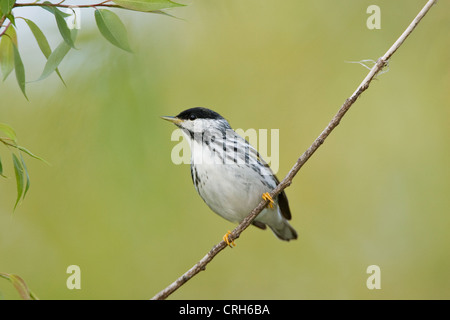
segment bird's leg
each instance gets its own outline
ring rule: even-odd
[[[272,210],[274,202],[274,201],[268,192],[267,192],[263,194],[262,197],[264,200],[269,201],[268,205]]]
[[[228,231],[223,237],[223,239],[227,244],[230,248],[234,248],[232,247],[236,245],[235,244],[233,240],[231,241],[230,242],[229,235],[231,235],[231,231]]]

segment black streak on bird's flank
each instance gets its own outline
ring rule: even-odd
[[[201,178],[200,180],[197,170],[195,170],[195,175],[196,183],[198,186],[201,182]]]

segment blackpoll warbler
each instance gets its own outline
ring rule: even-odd
[[[262,159],[257,151],[242,137],[236,133],[222,116],[211,110],[204,108],[193,108],[184,111],[174,117],[161,117],[173,123],[182,130],[191,148],[191,175],[195,188],[204,201],[215,213],[232,222],[240,222],[255,208],[262,198],[270,201],[268,206],[257,216],[253,223],[257,228],[265,229],[267,224],[279,239],[288,241],[297,238],[297,233],[288,222],[291,218],[287,196],[283,190],[274,200],[270,197],[269,192],[273,190],[279,182],[266,162]],[[229,232],[223,238],[230,245],[228,238]]]

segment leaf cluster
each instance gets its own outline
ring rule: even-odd
[[[40,0],[28,3],[18,3],[14,0],[0,0],[0,71],[4,82],[14,69],[18,85],[27,100],[26,87],[27,83],[25,69],[19,49],[18,30],[16,24],[16,19],[23,19],[33,35],[41,52],[46,57],[46,62],[41,74],[37,81],[45,79],[55,72],[65,86],[66,85],[58,67],[71,49],[76,49],[76,40],[78,31],[73,25],[69,25],[66,19],[72,16],[76,20],[81,18],[76,16],[76,11],[72,8],[95,8],[94,13],[96,24],[101,35],[113,45],[128,52],[132,52],[125,26],[117,14],[109,9],[120,9],[169,15],[162,10],[177,7],[184,5],[167,0],[110,0],[92,4],[68,5],[64,4],[65,0],[54,3],[47,1],[40,2]],[[30,186],[29,174],[23,157],[23,153],[40,160],[45,161],[17,143],[16,133],[10,126],[0,123],[0,142],[7,146],[11,151],[17,187],[17,197],[14,209],[16,208],[21,199],[25,198]],[[52,49],[44,33],[35,22],[25,17],[15,16],[14,9],[21,7],[39,7],[51,14],[54,19],[62,39],[56,47]],[[3,164],[0,158],[0,176],[6,178],[3,174]],[[71,9],[72,13],[66,13],[60,9]]]
[[[75,21],[80,18],[76,16],[75,8],[94,8],[95,21],[100,32],[104,38],[117,47],[129,52],[132,52],[128,39],[127,30],[117,14],[109,9],[121,9],[169,15],[160,10],[184,6],[169,0],[111,0],[93,4],[68,5],[64,4],[65,0],[55,3],[47,1],[42,2],[38,1],[27,3],[16,3],[16,0],[0,0],[0,70],[4,82],[14,69],[18,85],[27,100],[26,87],[27,83],[25,69],[19,50],[18,33],[15,19],[23,19],[26,23],[34,36],[41,51],[47,60],[38,81],[45,79],[55,71],[65,86],[63,78],[58,68],[64,58],[71,49],[76,49],[75,44],[78,30],[72,25],[68,25],[67,19],[73,15]],[[39,7],[53,15],[62,40],[58,46],[52,50],[45,35],[36,23],[24,17],[16,17],[13,12],[16,7]],[[64,12],[61,8],[73,10],[71,14]]]
[[[30,151],[17,143],[17,137],[15,132],[10,126],[6,124],[0,123],[0,131],[4,136],[0,136],[0,142],[12,150],[11,151],[12,159],[14,170],[17,188],[17,196],[15,204],[14,209],[16,208],[21,199],[24,199],[29,189],[30,185],[30,180],[28,170],[23,157],[23,153],[24,153],[31,157],[42,161],[47,163],[44,159],[34,154]],[[3,173],[3,166],[1,158],[0,161],[0,177],[7,178]]]

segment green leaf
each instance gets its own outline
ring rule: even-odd
[[[30,151],[24,147],[20,146],[16,146],[17,150],[18,148],[19,150],[24,152],[33,158],[34,158],[43,162],[49,165],[49,163],[44,159],[34,154]]]
[[[24,185],[23,168],[21,163],[15,154],[13,153],[12,155],[13,159],[14,169],[16,178],[17,190],[17,197],[14,209],[16,208],[22,196],[24,189]]]
[[[50,55],[48,58],[47,62],[41,75],[39,79],[37,80],[41,80],[46,78],[54,71],[55,71],[65,56],[69,51],[71,48],[64,40]],[[75,29],[74,28],[71,32],[71,36],[74,40],[75,39],[77,34],[77,30]]]
[[[18,50],[16,45],[13,44],[14,56],[14,64],[16,77],[18,84],[24,95],[27,100],[28,100],[25,89],[25,82],[26,84],[25,76],[25,72],[23,63],[21,59],[20,54]]]
[[[125,8],[134,10],[139,11],[146,12],[164,9],[182,6],[186,6],[169,0],[111,0],[115,3]]]
[[[70,30],[63,15],[61,11],[55,8],[54,10],[55,14],[55,18],[57,23],[58,28],[65,42],[71,47],[75,49],[76,49],[74,43],[73,39],[72,39]]]
[[[9,125],[2,123],[0,123],[0,131],[4,132],[7,136],[9,138],[13,141],[16,142],[17,137],[15,132],[13,128],[12,129]]]
[[[120,19],[116,14],[111,11],[104,9],[97,9],[95,12],[95,19],[99,30],[104,37],[110,42],[114,45],[128,52],[132,52],[129,45],[126,28]]]
[[[52,51],[50,46],[45,36],[39,27],[32,21],[28,19],[24,19],[26,23],[27,23],[35,38],[37,42],[39,47],[46,58],[50,55]]]
[[[71,48],[65,41],[61,42],[59,46],[52,52],[47,61],[43,71],[39,79],[37,80],[41,80],[46,78],[52,73],[53,73],[62,61],[65,56],[69,51]]]
[[[25,174],[26,179],[26,183],[23,195],[23,199],[25,199],[25,197],[29,189],[30,185],[30,181],[28,171],[24,160],[21,154],[20,153],[20,158]]]
[[[0,7],[2,12],[6,15],[8,15],[11,11],[16,1],[14,0],[0,0]]]
[[[6,17],[12,24],[15,28],[16,26],[15,19],[14,14],[13,16],[10,12],[10,14],[7,14]]]
[[[55,17],[56,22],[61,35],[66,43],[71,47],[75,49],[74,40],[72,36],[71,31],[66,22],[65,17],[71,16],[69,15],[71,14],[67,14],[61,11],[55,7],[53,6],[42,6],[42,8],[52,13]],[[44,4],[49,4],[49,2],[44,2]]]
[[[3,169],[1,159],[0,160],[0,176],[7,178],[3,175]]]
[[[3,82],[7,78],[14,68],[14,53],[13,44],[17,45],[17,37],[15,29],[11,25],[7,30],[5,34],[1,37],[0,48],[0,68],[3,75]]]
[[[52,51],[48,42],[44,34],[41,30],[33,21],[26,19],[24,19],[28,25],[34,36],[37,42],[39,47],[46,58],[48,59],[52,52]],[[54,69],[65,86],[66,85],[58,69],[59,68]]]
[[[11,281],[13,285],[19,293],[23,300],[30,300],[31,298],[29,293],[28,288],[25,282],[21,277],[17,275],[11,274],[10,277],[10,281]]]

